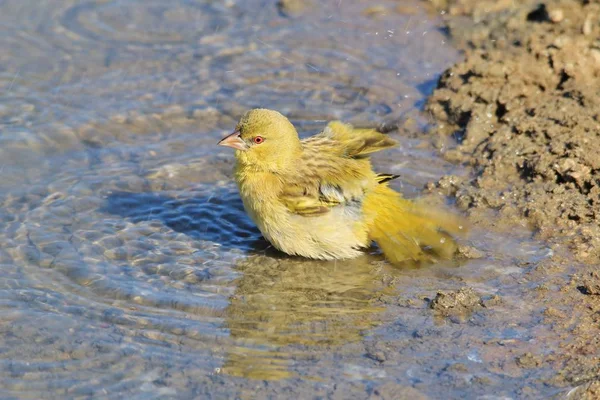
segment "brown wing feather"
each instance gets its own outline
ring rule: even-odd
[[[375,175],[371,170],[368,161],[350,159],[344,158],[314,149],[306,150],[295,174],[285,178],[286,185],[279,197],[291,212],[307,216],[314,216],[323,214],[331,210],[331,208],[361,202],[368,188],[375,183]]]
[[[396,142],[385,135],[370,129],[355,129],[338,121],[329,123],[322,133],[303,140],[303,155],[296,170],[292,176],[286,176],[286,186],[280,196],[281,200],[291,212],[305,216],[317,216],[329,212],[332,207],[343,206],[350,204],[354,206],[361,203],[367,191],[377,183],[383,183],[395,178],[397,176],[388,174],[374,175],[367,154],[395,146]]]

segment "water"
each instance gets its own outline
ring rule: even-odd
[[[454,289],[468,284],[486,294],[518,292],[518,276],[547,249],[530,241],[516,246],[528,233],[512,239],[481,233],[474,242],[491,256],[461,265],[440,265],[421,270],[402,270],[389,266],[376,253],[346,262],[319,262],[287,258],[270,248],[244,213],[231,178],[233,155],[215,143],[233,128],[243,110],[258,106],[278,109],[306,132],[314,132],[332,118],[367,123],[409,120],[400,148],[377,157],[375,164],[381,171],[402,174],[395,187],[410,197],[417,195],[425,183],[448,173],[464,173],[406,130],[417,132],[427,124],[419,110],[442,70],[459,58],[438,28],[439,20],[419,3],[352,1],[315,2],[298,11],[280,10],[270,1],[121,0],[111,1],[37,1],[5,0],[0,2],[0,264],[0,396],[4,398],[221,398],[263,396],[338,396],[363,398],[378,388],[421,391],[443,399],[442,393],[464,394],[466,389],[449,373],[438,372],[452,362],[467,364],[470,376],[489,379],[473,390],[513,393],[520,379],[482,366],[481,358],[490,357],[472,338],[512,339],[530,335],[535,322],[523,311],[523,326],[506,327],[506,316],[487,321],[487,326],[451,324],[433,317],[425,298],[440,289]],[[498,309],[507,315],[523,306],[509,301]]]

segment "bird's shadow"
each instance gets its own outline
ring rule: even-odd
[[[117,215],[135,224],[151,221],[159,221],[174,231],[184,234],[195,240],[219,244],[221,249],[239,251],[249,255],[258,255],[281,260],[285,259],[292,260],[298,258],[287,255],[277,250],[268,242],[246,214],[237,190],[230,187],[201,187],[184,191],[144,192],[113,191],[107,198],[104,206],[101,211],[110,214]],[[400,264],[404,269],[420,268],[430,262],[419,262],[407,261]],[[375,260],[381,258],[375,246],[371,246],[366,253]]]
[[[192,190],[182,193],[144,192],[138,193],[123,191],[114,192],[109,195],[102,211],[110,214],[117,215],[134,223],[138,223],[157,220],[174,231],[184,234],[196,240],[218,243],[226,250],[236,249],[251,254],[260,254],[278,257],[283,256],[270,246],[253,223],[245,213],[238,193],[234,189],[223,187],[216,187],[209,190]]]

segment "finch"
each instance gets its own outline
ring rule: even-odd
[[[407,200],[388,186],[388,182],[398,176],[373,172],[369,157],[371,153],[393,147],[398,144],[386,135],[371,129],[358,129],[338,121],[330,122],[320,134],[301,140],[293,124],[279,112],[266,109],[254,109],[245,113],[233,132],[217,144],[234,148],[236,161],[235,177],[246,212],[256,224],[265,238],[277,249],[287,254],[326,260],[355,258],[375,241],[391,263],[431,261],[451,258],[458,248],[452,236],[462,232],[463,226],[459,217],[423,204]]]

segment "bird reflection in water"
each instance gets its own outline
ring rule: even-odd
[[[383,296],[394,294],[395,289],[385,282],[382,263],[374,262],[374,257],[366,255],[356,259],[340,261],[310,261],[298,258],[273,258],[265,256],[253,256],[241,262],[238,268],[243,275],[237,282],[235,292],[226,311],[226,326],[237,345],[228,350],[221,373],[253,379],[283,379],[294,375],[291,369],[293,360],[302,360],[302,348],[310,350],[303,357],[314,356],[314,350],[326,346],[338,346],[360,340],[365,332],[381,323],[383,304],[379,299]]]

